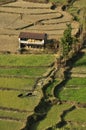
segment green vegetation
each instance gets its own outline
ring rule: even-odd
[[[61,91],[59,91],[58,97],[62,100],[76,101],[79,102],[85,103],[86,101],[85,94],[86,96],[86,88],[81,86],[79,86],[81,87],[76,89],[74,88],[70,89],[72,88],[68,89],[66,89],[66,88]]]
[[[33,85],[34,87],[35,81],[37,79],[30,79],[32,78],[28,79],[22,78],[24,79],[20,78],[5,78],[1,77],[0,80],[0,87],[3,88],[7,88],[11,89],[9,88],[13,89],[17,89],[22,90],[20,89],[27,90],[32,90]],[[23,81],[23,82],[22,83],[22,81]]]
[[[68,124],[62,128],[60,129],[55,129],[58,130],[86,130],[86,127],[83,125],[77,123],[73,124],[69,123],[71,124]]]
[[[65,105],[54,105],[47,114],[46,118],[43,120],[35,124],[31,127],[31,130],[39,130],[48,129],[46,128],[51,127],[55,125],[61,120],[60,115],[62,114],[63,110],[67,109],[71,106],[67,104],[63,104]]]
[[[51,64],[54,59],[54,55],[49,54],[37,55],[29,54],[31,55],[0,55],[0,66],[47,66]]]
[[[86,92],[86,86],[85,88],[86,84],[86,78],[72,78],[69,80],[68,81],[64,87],[63,85],[63,89],[60,89],[57,93],[57,97],[58,97],[62,100],[66,100],[73,101],[82,102],[82,103],[86,102],[85,94]]]
[[[0,126],[0,130],[17,130],[21,129],[25,126],[24,124],[26,119],[29,114],[34,112],[34,108],[38,105],[40,100],[41,94],[38,87],[35,89],[37,93],[33,94],[34,95],[28,96],[29,91],[23,91],[26,90],[31,90],[35,83],[37,77],[41,76],[46,72],[48,68],[46,67],[41,67],[44,66],[48,66],[52,64],[54,60],[54,55],[49,54],[35,55],[32,54],[28,55],[11,55],[7,54],[9,55],[0,55],[0,75],[5,76],[9,75],[9,78],[0,77]],[[86,101],[85,94],[86,96],[86,89],[85,85],[86,83],[86,79],[84,78],[71,78],[65,85],[64,87],[57,92],[57,97],[62,100],[73,101],[75,101],[85,103]],[[48,112],[43,120],[39,121],[32,125],[32,130],[40,130],[55,126],[60,122],[62,117],[61,116],[64,112],[65,111],[69,110],[70,106],[72,106],[66,103],[64,104],[57,105],[52,105]],[[61,41],[63,45],[63,56],[65,57],[67,56],[69,51],[71,50],[72,44],[74,41],[73,37],[71,35],[71,27],[72,26],[68,25],[68,28],[65,30],[64,35]],[[69,112],[68,111],[64,117],[66,121],[78,122],[82,123],[85,122],[85,109],[74,109],[73,111]],[[59,81],[55,80],[52,84],[47,87],[46,92],[47,95],[51,95],[53,89]],[[74,125],[76,124],[68,124],[64,127],[66,130],[70,129],[71,130],[75,129],[80,130],[78,129],[83,130],[82,126]],[[77,61],[74,66],[79,66],[83,64],[85,66],[86,63],[84,61],[84,57],[82,61]],[[62,5],[68,1],[65,0],[49,0],[53,3],[54,2],[61,3]],[[81,8],[74,8],[70,11],[72,12],[77,11],[75,12],[79,14],[79,12]],[[24,78],[11,78],[12,74],[14,76],[21,76]],[[10,111],[10,108],[18,110],[16,112]],[[40,111],[44,110],[48,107],[46,105],[44,109],[43,107]],[[19,121],[13,120],[10,118],[19,119]],[[75,19],[78,20],[78,15],[76,15]],[[24,76],[28,76],[29,78],[27,79],[26,80]],[[17,97],[22,94],[23,94],[23,97]],[[21,112],[20,114],[20,111],[29,111],[27,112]],[[5,110],[3,109],[4,107],[9,110]],[[7,117],[7,119],[3,118]],[[60,103],[60,101],[57,102]],[[0,0],[3,1],[5,0]],[[11,89],[6,89],[9,88]]]
[[[24,124],[26,120],[30,113],[33,113],[35,108],[39,102],[40,101],[41,93],[39,93],[39,88],[37,88],[36,93],[34,93],[30,96],[28,96],[29,91],[27,90],[32,90],[38,78],[48,71],[49,71],[47,66],[51,65],[53,63],[54,59],[54,55],[47,55],[43,54],[41,55],[0,55],[0,76],[1,74],[0,81],[0,108],[3,108],[1,109],[0,110],[0,130],[5,130],[3,129],[10,130],[18,130],[23,127],[23,122]],[[8,126],[6,128],[6,125],[8,122]],[[5,107],[8,110],[4,110]],[[17,110],[16,112],[11,110]],[[22,95],[20,98],[19,95]],[[20,112],[23,111],[25,112]],[[3,126],[4,124],[5,126]],[[7,76],[9,77],[6,77]],[[16,77],[13,77],[14,76]]]
[[[53,81],[53,83],[52,83],[47,87],[46,92],[46,96],[52,96],[53,91],[54,87],[58,84],[59,80],[60,79]]]
[[[27,115],[28,117],[28,112],[16,112],[8,111],[0,110],[0,117],[15,118],[14,119],[24,120],[25,119],[26,120]]]
[[[32,76],[33,77],[38,76],[42,76],[43,73],[47,71],[47,68],[41,68],[43,67],[39,68],[19,68],[15,69],[17,68],[4,69],[0,69],[0,74],[4,76],[5,74],[5,76],[8,75],[21,76]]]
[[[72,29],[71,24],[67,24],[67,28],[64,32],[63,37],[61,39],[61,51],[62,49],[61,53],[63,54],[61,54],[64,59],[65,59],[69,56],[68,55],[72,48],[73,42],[75,45],[76,41],[75,37],[72,36]]]
[[[65,119],[66,121],[79,122],[83,123],[86,122],[86,109],[84,108],[79,108],[77,109],[76,109],[68,113],[65,117]]]
[[[5,120],[0,120],[0,130],[9,130],[10,127],[10,130],[17,130],[21,129],[22,126],[23,128],[22,122],[18,122]]]
[[[7,91],[8,90],[2,91],[1,89],[0,94],[0,106],[9,108],[13,108],[21,110],[25,110],[30,111],[30,112],[34,110],[34,108],[37,104],[39,102],[39,98],[40,94],[39,96],[37,95],[29,97],[30,96],[26,96],[22,98],[23,97],[18,97],[19,94],[23,93],[24,95],[24,91],[11,91],[13,90]]]
[[[82,66],[86,66],[86,53],[84,56],[75,62],[74,67],[77,67],[80,66],[78,67]]]
[[[70,87],[77,86],[75,87],[80,86],[86,85],[86,78],[82,78],[76,77],[78,78],[70,78],[66,84],[66,86]]]
[[[65,118],[63,119],[67,122],[71,122],[69,123],[64,127],[62,128],[65,130],[85,130],[86,128],[86,124],[85,126],[86,122],[86,109],[84,108],[80,108],[76,109],[66,114]]]

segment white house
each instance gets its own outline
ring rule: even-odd
[[[24,47],[31,48],[40,48],[45,47],[45,46],[47,39],[47,34],[45,33],[36,33],[24,32],[20,32],[19,39],[19,48],[26,48]]]

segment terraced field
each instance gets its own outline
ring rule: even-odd
[[[52,63],[55,59],[54,55],[48,55],[44,54],[40,55],[11,55],[0,55],[0,130],[18,130],[23,128],[28,125],[26,124],[27,120],[27,117],[31,115],[36,114],[34,108],[38,107],[41,102],[40,100],[43,94],[40,88],[36,88],[36,85],[39,79],[45,76],[47,72],[50,72],[51,67]],[[17,2],[6,4],[0,5],[0,51],[12,52],[16,52],[18,48],[18,36],[21,31],[38,32],[44,32],[48,33],[48,39],[55,39],[59,40],[63,34],[66,27],[66,24],[71,22],[73,30],[72,32],[74,35],[77,31],[79,26],[78,23],[73,21],[73,17],[68,13],[61,10],[61,7],[58,6],[55,10],[50,10],[51,3],[47,4],[35,3],[26,2],[21,0],[15,1]],[[86,103],[85,95],[86,87],[85,72],[83,71],[84,77],[77,71],[78,67],[80,68],[78,64],[86,64],[81,62],[75,64],[76,70],[71,70],[71,74],[72,78],[66,84],[62,86],[59,92],[55,89],[55,95],[57,99],[53,100],[54,93],[52,92],[54,91],[53,87],[57,87],[59,80],[57,80],[48,86],[45,92],[46,96],[50,96],[51,100],[56,102],[52,105],[48,106],[48,105],[41,107],[40,113],[33,118],[35,118],[41,114],[42,109],[46,110],[45,111],[45,118],[42,120],[31,124],[31,130],[39,130],[46,129],[44,130],[55,129],[76,129],[85,130],[86,128],[85,107],[82,106]],[[79,117],[78,113],[82,113]],[[85,69],[83,65],[82,70]],[[49,79],[50,84],[51,83],[51,79]],[[41,80],[41,84],[43,84],[42,82]]]
[[[43,32],[48,34],[48,38],[50,39],[54,39],[54,38],[58,40],[62,36],[63,32],[66,27],[66,24],[70,22],[72,23],[73,31],[74,35],[76,33],[79,26],[75,21],[73,25],[72,17],[67,12],[63,12],[61,9],[61,7],[57,7],[55,10],[51,10],[50,7],[51,7],[51,3],[46,4],[36,3],[27,2],[21,1],[17,1],[12,3],[0,5],[0,41],[0,51],[5,51],[16,52],[18,49],[18,38],[19,34],[21,31],[38,32]]]
[[[73,67],[69,73],[68,72],[68,76],[71,78],[67,78],[67,80],[55,89],[55,95],[60,99],[58,100],[65,101],[70,102],[70,103],[75,105],[75,110],[71,111],[72,112],[65,113],[64,120],[65,121],[67,122],[67,125],[64,125],[64,129],[68,128],[70,129],[85,130],[86,128],[86,100],[85,96],[86,94],[86,48],[82,49],[81,51],[75,59],[74,59],[75,61],[72,67]]]
[[[38,79],[43,76],[43,74],[47,72],[49,67],[52,63],[53,60],[54,62],[54,56],[52,55],[12,55],[0,55],[0,130],[18,130],[24,127],[28,116],[32,114],[34,112],[34,108],[37,106],[40,101],[40,99],[42,96],[42,91],[39,89],[41,88],[35,88]],[[28,95],[31,93],[32,93],[30,96]],[[38,70],[38,74],[37,72]]]

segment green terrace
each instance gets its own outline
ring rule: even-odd
[[[27,118],[30,114],[34,112],[34,109],[40,101],[41,95],[42,97],[40,88],[34,88],[39,77],[41,77],[48,72],[50,72],[51,67],[50,69],[51,64],[54,62],[54,55],[49,54],[45,55],[31,55],[33,54],[27,55],[13,55],[9,54],[7,55],[0,55],[0,130],[17,130],[22,129],[25,125]],[[29,93],[31,93],[30,97],[29,94]]]
[[[27,112],[18,112],[12,111],[0,110],[0,117],[11,119],[11,118],[17,120],[23,121],[26,120],[26,116],[27,117],[29,113]]]
[[[85,122],[86,124],[86,109],[84,108],[79,108],[77,109],[76,109],[70,112],[65,116],[65,120],[68,121],[72,120],[70,121],[74,122],[79,122],[84,123]]]
[[[10,68],[6,69],[8,68],[4,69],[5,68],[2,69],[1,67],[0,71],[0,75],[3,76],[13,75],[16,76],[24,76],[22,77],[26,76],[31,77],[35,77],[42,76],[47,70],[47,68],[41,68],[43,67],[39,68]]]
[[[31,90],[32,90],[32,89],[34,85],[36,80],[35,79],[21,78],[5,78],[1,77],[0,80],[0,89],[7,89],[20,90],[28,90],[26,91]]]
[[[0,66],[47,66],[51,65],[54,60],[54,55],[49,54],[35,55],[31,54],[27,55],[13,55],[9,54],[11,55],[0,55]]]
[[[65,117],[64,118],[64,119],[67,123],[67,125],[62,128],[62,129],[66,130],[64,129],[75,130],[85,130],[86,128],[86,109],[84,108],[78,108],[74,110],[69,112],[70,113],[67,113]]]
[[[18,122],[6,120],[0,120],[0,130],[9,130],[10,127],[10,130],[18,130],[22,128],[23,127],[22,122]]]
[[[82,67],[86,66],[86,54],[84,55],[83,56],[83,57],[79,59],[75,62],[74,67],[81,67],[82,65]]]
[[[69,88],[73,87],[84,86],[86,85],[86,78],[80,78],[76,77],[78,78],[70,78],[66,84],[66,87],[71,87]]]
[[[25,91],[25,94],[24,91],[17,91],[9,90],[11,91],[6,90],[2,91],[1,89],[0,94],[0,107],[15,108],[13,109],[26,110],[31,112],[35,109],[34,108],[37,104],[38,102],[39,104],[40,95],[36,95],[36,94],[31,96],[27,96]],[[19,97],[17,96],[21,94],[25,95],[23,97]]]
[[[7,89],[11,90],[9,89],[13,90],[11,89],[16,90],[20,90],[18,91],[25,90],[32,90],[33,87],[36,81],[36,79],[31,78],[33,79],[29,78],[31,79],[25,78],[21,79],[23,78],[5,78],[1,77],[0,80],[0,89],[3,89],[1,90],[6,89]]]
[[[68,104],[64,104],[62,105],[55,105],[51,108],[47,114],[46,118],[41,121],[38,122],[33,125],[32,124],[31,130],[46,130],[47,128],[55,126],[57,123],[61,121],[61,117],[60,116],[64,110],[69,108],[71,106]]]
[[[86,96],[86,78],[72,78],[70,79],[69,79],[65,86],[64,86],[60,89],[59,90],[56,94],[57,94],[57,96],[60,100],[64,100],[73,101],[85,103],[86,101],[85,94]]]

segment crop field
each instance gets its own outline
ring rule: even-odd
[[[64,100],[73,101],[85,103],[86,101],[85,95],[86,93],[86,78],[72,78],[70,79],[69,79],[65,86],[62,86],[64,87],[60,90],[59,91],[58,93],[57,91],[57,96],[61,99],[59,100]]]
[[[85,130],[86,128],[86,100],[85,95],[86,97],[86,50],[84,47],[84,51],[82,48],[82,50],[79,55],[78,55],[76,59],[77,59],[74,63],[72,67],[74,67],[70,70],[69,74],[70,74],[69,80],[67,77],[67,79],[63,85],[61,86],[63,87],[58,86],[56,87],[55,92],[55,96],[60,100],[64,102],[66,101],[72,103],[70,104],[74,104],[75,108],[73,109],[66,110],[63,115],[64,116],[61,116],[63,121],[66,122],[59,130],[67,130],[65,129],[71,130],[75,130],[73,129],[80,130]],[[83,55],[84,56],[79,57],[82,52],[84,52]],[[80,104],[80,106],[79,106],[75,104]],[[66,104],[65,102],[64,104]]]
[[[67,100],[79,102],[85,103],[86,101],[85,94],[86,96],[86,66],[85,68],[86,64],[85,62],[86,56],[86,54],[84,54],[82,58],[81,58],[75,62],[74,66],[71,71],[71,78],[69,79],[68,80],[64,87],[57,93],[57,95],[61,100]]]
[[[72,77],[68,79],[68,80],[62,88],[61,90],[60,88],[60,92],[57,93],[57,97],[58,97],[62,100],[69,100],[79,102],[85,103],[86,101],[85,95],[86,93],[86,53],[85,51],[82,57],[81,57],[77,60],[76,61],[73,65],[73,67],[70,72],[70,77]]]
[[[3,130],[3,129],[6,130],[4,129],[9,130],[10,127],[10,130],[15,130],[16,127],[16,130],[20,129],[20,127],[22,124],[22,122],[9,121],[7,119],[6,121],[2,120],[0,122],[0,129]]]
[[[39,130],[43,129],[47,130],[48,129],[52,129],[52,128],[56,130],[68,130],[66,129],[71,130],[85,130],[86,128],[86,109],[81,107],[82,108],[78,108],[72,104],[64,102],[66,103],[58,105],[57,104],[50,108],[49,112],[47,114],[46,118],[41,121],[38,122],[33,125],[32,124],[31,130],[37,130],[35,129]]]
[[[39,55],[18,55],[12,54],[14,55],[8,54],[10,55],[5,55],[1,54],[0,57],[0,130],[7,129],[5,130],[18,130],[24,127],[28,116],[34,112],[34,109],[39,102],[41,97],[42,96],[40,91],[39,88],[34,88],[35,85],[39,77],[40,77],[47,72],[54,60],[54,55],[49,55],[45,54]],[[30,96],[28,96],[28,93],[32,92],[33,90],[33,94]],[[8,124],[7,128],[6,128],[6,124]]]
[[[20,76],[24,76],[22,75],[26,76],[30,76],[35,77],[42,76],[43,73],[47,71],[47,68],[43,69],[43,68],[36,69],[38,68],[32,68],[34,69],[30,68],[29,69],[25,68],[21,69],[22,68],[18,69],[11,68],[9,69],[0,69],[0,74],[3,76],[9,75]],[[34,74],[34,75],[33,76],[33,74]]]
[[[84,54],[82,58],[81,58],[77,61],[75,62],[74,67],[85,67],[86,65],[86,54]]]
[[[64,116],[64,121],[65,119],[68,123],[64,128],[74,129],[81,130],[85,130],[86,128],[86,109],[84,108],[79,108],[77,109],[76,109],[66,114],[65,118]],[[75,123],[74,124],[74,122],[75,122]],[[72,126],[72,124],[73,124],[73,125]]]
[[[40,102],[43,94],[40,88],[41,87],[37,88],[36,85],[38,81],[41,77],[46,75],[46,73],[50,70],[52,65],[55,60],[55,59],[54,55],[50,54],[35,55],[33,54],[26,55],[14,54],[15,53],[18,52],[19,47],[18,38],[19,35],[21,31],[24,32],[38,32],[47,33],[49,39],[55,39],[59,40],[62,36],[65,29],[66,29],[66,24],[71,22],[72,26],[73,30],[72,29],[72,34],[76,33],[79,27],[79,25],[77,22],[73,21],[73,17],[68,13],[64,11],[61,10],[61,6],[56,6],[58,7],[53,10],[51,8],[51,3],[46,4],[38,3],[26,2],[22,0],[18,0],[18,1],[10,3],[0,5],[0,52],[11,52],[12,54],[0,54],[0,130],[19,130],[25,127],[26,126],[27,118],[34,113],[35,108],[37,107]],[[70,121],[74,124],[73,122],[77,123],[79,118],[80,124],[82,123],[81,128],[82,130],[82,125],[86,126],[84,123],[86,123],[85,118],[85,109],[81,110],[80,108],[78,109],[70,110],[73,108],[73,104],[66,103],[64,104],[65,103],[58,105],[59,104],[52,105],[47,113],[45,118],[43,120],[39,121],[31,126],[31,130],[40,130],[45,129],[47,130],[47,128],[51,127],[55,129],[56,125],[59,130],[60,130],[60,126],[63,121],[65,120],[68,126],[64,126],[64,128],[66,127],[71,128],[71,123],[67,123]],[[57,98],[58,98],[62,101],[66,100],[70,101],[74,101],[82,103],[85,103],[86,101],[85,97],[86,85],[85,86],[86,81],[85,77],[72,77],[67,83],[59,92],[59,94],[57,91]],[[51,98],[53,97],[52,94],[53,87],[55,87],[57,83],[58,85],[59,80],[55,80],[46,90],[46,95],[47,95],[51,94]],[[75,67],[79,67],[79,65],[77,64],[81,65],[84,60],[83,60],[79,62],[81,63],[77,63],[78,61],[76,63]],[[80,119],[78,115],[79,112],[82,112],[81,116],[84,116]],[[72,69],[71,73],[75,74]],[[71,115],[73,115],[74,116],[70,119]],[[76,116],[78,117],[78,119],[73,117]],[[64,114],[66,110],[68,113]],[[66,0],[62,0],[63,3]],[[5,0],[0,0],[3,1]],[[50,0],[53,1],[55,0]],[[84,68],[85,70],[85,65]]]
[[[66,28],[66,24],[72,21],[73,24],[72,17],[72,16],[68,14],[68,13],[61,10],[61,7],[59,7],[54,10],[51,9],[51,3],[45,4],[40,3],[36,3],[21,1],[17,1],[12,3],[4,4],[0,5],[0,41],[0,51],[5,51],[16,52],[18,49],[18,38],[19,34],[21,31],[36,32],[40,32],[47,33],[49,39],[55,39],[59,40],[63,33],[65,28]],[[74,23],[72,26],[74,30],[73,32],[74,34],[76,33],[79,26],[77,23]]]
[[[37,130],[35,129],[40,130],[45,129],[45,130],[50,127],[54,126],[59,122],[61,121],[60,115],[61,115],[63,110],[67,109],[71,106],[67,104],[63,105],[60,106],[58,105],[54,105],[47,114],[46,118],[40,122],[37,123],[33,125],[32,126],[31,130]],[[58,114],[57,115],[57,113],[58,113]]]
[[[25,66],[23,67],[28,67],[31,66],[29,67],[33,66],[31,67],[36,66],[47,66],[51,65],[54,60],[54,55],[50,54],[36,55],[33,54],[29,55],[0,55],[0,66],[11,66],[15,67],[16,66],[21,66],[19,67],[23,66],[21,67]]]
[[[71,118],[71,121],[76,121],[77,122],[79,118],[80,123],[81,122],[84,123],[85,122],[86,114],[85,116],[86,110],[86,109],[82,108],[78,109],[76,109],[65,116],[65,120],[70,120]],[[71,116],[74,115],[76,116]],[[82,117],[82,115],[83,115],[83,116]]]
[[[4,90],[2,89],[15,90],[23,90],[27,91],[28,90],[32,90],[33,87],[35,83],[36,79],[32,78],[28,79],[29,78],[18,78],[12,77],[14,78],[9,78],[5,77],[4,79],[3,75],[1,78],[0,76],[0,89]],[[22,83],[22,81],[23,81],[23,82]]]

